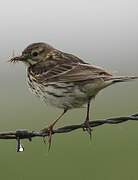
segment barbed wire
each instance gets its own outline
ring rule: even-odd
[[[0,139],[16,139],[17,141],[17,146],[16,148],[17,152],[21,152],[24,151],[24,148],[22,144],[21,143],[21,139],[29,139],[27,140],[32,141],[32,138],[37,137],[43,137],[43,138],[48,136],[49,135],[49,131],[47,129],[45,132],[40,130],[41,131],[29,131],[25,129],[19,129],[15,131],[1,132],[0,133]],[[127,116],[113,117],[105,119],[98,120],[92,121],[90,121],[90,127],[94,128],[100,126],[104,124],[117,124],[122,123],[128,121],[134,121],[138,120],[138,113],[134,114]],[[52,133],[53,134],[64,133],[68,133],[75,130],[79,129],[83,129],[86,128],[86,124],[84,123],[76,125],[70,125],[58,128],[53,130]]]

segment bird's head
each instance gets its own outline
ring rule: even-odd
[[[29,66],[30,66],[42,61],[45,61],[46,58],[49,53],[53,50],[55,49],[51,46],[45,43],[39,42],[41,43],[35,43],[31,44],[25,48],[21,55],[22,56],[12,57],[14,58],[10,59],[10,62],[21,62],[19,61],[23,62]]]

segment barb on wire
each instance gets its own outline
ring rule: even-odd
[[[29,139],[27,140],[32,141],[32,138],[37,137],[44,137],[48,136],[49,133],[48,130],[44,132],[40,130],[41,131],[29,131],[25,129],[18,129],[20,130],[5,132],[0,132],[0,139],[16,139],[17,141],[17,148],[16,146],[17,152],[21,152],[24,151],[24,148],[22,144],[21,143],[21,139]],[[131,121],[135,121],[138,120],[138,113],[130,115],[129,116],[113,117],[106,119],[100,120],[90,121],[90,125],[91,127],[95,127],[100,126],[104,124],[116,124],[125,122],[131,120]],[[83,122],[82,124],[74,125],[70,125],[58,128],[54,130],[53,130],[52,134],[63,133],[68,133],[75,130],[85,128],[86,126]]]

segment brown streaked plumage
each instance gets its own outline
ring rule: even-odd
[[[65,113],[69,109],[82,107],[85,104],[87,104],[87,111],[86,118],[85,122],[87,127],[86,129],[91,136],[91,129],[89,125],[89,116],[90,102],[97,94],[100,90],[104,88],[117,82],[122,82],[138,78],[134,76],[114,76],[102,68],[85,62],[79,58],[71,54],[65,53],[58,50],[47,44],[43,43],[34,43],[30,45],[23,51],[21,56],[12,58],[10,61],[15,62],[23,61],[27,66],[28,78],[28,82],[29,86],[33,93],[43,99],[47,103],[64,110],[60,117],[49,126],[49,144],[51,144],[51,134],[53,127],[56,123]]]

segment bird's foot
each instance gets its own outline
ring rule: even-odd
[[[87,131],[88,135],[89,133],[90,139],[91,141],[92,133],[92,129],[90,125],[90,122],[87,120],[84,122],[83,131]]]
[[[44,135],[44,144],[46,142],[45,139],[45,134],[47,134],[48,140],[48,146],[49,144],[48,148],[48,152],[50,150],[52,142],[52,136],[54,132],[53,130],[54,124],[51,125],[47,128],[42,129],[41,131]]]

